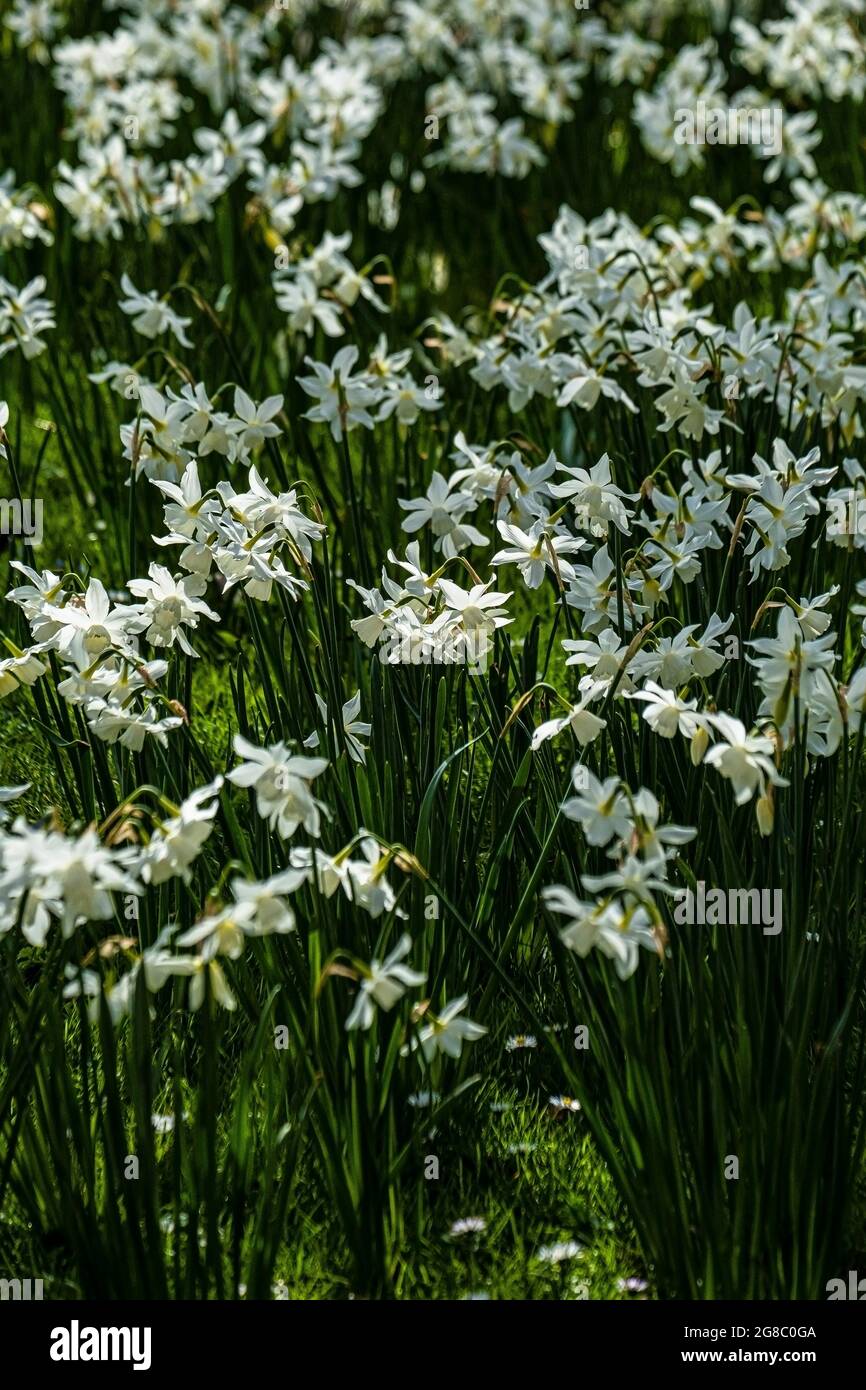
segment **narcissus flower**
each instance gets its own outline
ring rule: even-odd
[[[592,713],[588,707],[591,702],[604,692],[605,683],[591,683],[580,701],[566,714],[546,722],[536,728],[533,734],[531,744],[533,751],[537,751],[543,742],[559,734],[567,728],[571,728],[581,747],[591,744],[606,725],[606,719]]]
[[[576,764],[573,769],[572,780],[578,794],[563,802],[563,813],[570,819],[579,821],[589,844],[600,846],[606,845],[616,836],[621,837],[627,834],[631,823],[628,803],[622,792],[619,778],[613,775],[602,782],[582,764]]]
[[[345,1023],[346,1030],[369,1029],[375,1016],[375,1005],[387,1012],[392,1009],[408,988],[422,985],[426,978],[424,973],[415,971],[402,962],[411,949],[412,943],[408,934],[403,934],[395,948],[383,962],[372,960],[368,966],[361,966],[362,976],[359,990],[352,1010]]]
[[[547,909],[571,919],[559,934],[563,944],[584,959],[594,947],[613,961],[620,979],[628,979],[638,967],[639,946],[657,952],[658,944],[648,913],[641,905],[634,905],[626,909],[615,901],[604,900],[595,904],[582,902],[566,887],[556,885],[543,889],[542,898]]]
[[[468,996],[464,995],[448,1002],[438,1016],[425,1015],[429,1020],[412,1039],[410,1044],[401,1051],[405,1054],[420,1047],[425,1061],[430,1062],[437,1051],[455,1059],[461,1055],[463,1043],[477,1040],[489,1031],[484,1027],[460,1016],[468,1002]]]
[[[128,274],[123,274],[120,284],[126,298],[120,301],[119,306],[122,312],[132,317],[134,329],[145,337],[153,339],[170,330],[183,347],[191,348],[192,344],[184,332],[191,322],[190,318],[182,318],[163,300],[158,299],[156,291],[141,292],[135,287]]]
[[[515,526],[500,519],[496,524],[500,534],[508,544],[494,555],[491,561],[493,565],[516,564],[529,590],[540,588],[547,569],[565,581],[574,578],[574,569],[564,557],[586,547],[587,543],[584,539],[551,532],[549,525],[543,521],[536,521],[528,533]]]
[[[185,628],[196,629],[202,616],[219,623],[219,615],[204,602],[202,596],[206,590],[206,581],[199,575],[190,575],[174,578],[168,569],[154,562],[150,564],[147,579],[132,579],[128,585],[131,593],[145,601],[129,614],[128,629],[131,633],[144,633],[146,641],[157,647],[169,647],[175,644],[187,655],[193,657],[198,656],[186,637]]]
[[[174,876],[188,877],[190,866],[199,853],[212,832],[214,819],[218,808],[218,796],[224,780],[222,775],[189,795],[177,810],[160,825],[148,844],[142,868],[143,878],[153,884],[159,884]]]
[[[729,714],[706,715],[707,721],[722,737],[722,741],[715,744],[705,754],[704,761],[706,765],[714,766],[721,775],[732,782],[736,802],[739,806],[751,800],[757,790],[762,796],[767,783],[777,786],[788,786],[788,781],[779,775],[773,762],[774,744],[771,738],[762,734],[748,734],[743,723]]]
[[[646,708],[642,711],[643,717],[655,733],[664,738],[671,739],[679,732],[691,739],[700,725],[702,717],[694,713],[697,709],[697,700],[687,701],[678,698],[672,690],[665,690],[653,681],[648,681],[644,689],[630,694],[626,698],[646,702]]]
[[[319,836],[323,804],[312,795],[310,783],[327,769],[329,760],[293,754],[285,744],[280,742],[267,748],[258,748],[238,733],[234,740],[234,750],[244,761],[227,774],[227,779],[235,785],[255,790],[258,814],[274,827],[284,839],[290,838],[301,825],[313,836]]]

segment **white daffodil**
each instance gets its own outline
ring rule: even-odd
[[[244,934],[259,936],[288,933],[295,930],[295,915],[287,899],[289,895],[297,890],[307,879],[307,873],[294,867],[280,872],[261,882],[251,882],[244,879],[234,878],[231,885],[235,900],[237,920]]]
[[[487,545],[486,538],[475,528],[464,523],[463,519],[475,503],[470,493],[457,489],[438,472],[434,472],[425,495],[419,498],[406,499],[398,498],[398,504],[407,514],[402,523],[402,529],[411,534],[428,525],[436,538],[436,548],[452,559],[466,544]]]
[[[153,339],[168,331],[172,332],[182,346],[189,348],[193,346],[184,332],[191,322],[190,318],[182,318],[164,301],[158,298],[156,291],[142,292],[136,289],[127,273],[121,278],[121,286],[126,298],[120,301],[119,306],[122,312],[132,317],[134,329],[145,337]]]
[[[496,525],[500,535],[509,544],[494,555],[491,561],[493,565],[516,564],[528,589],[539,589],[547,569],[566,582],[574,577],[574,569],[564,557],[568,554],[575,553],[589,544],[583,539],[552,533],[548,524],[544,520],[535,522],[528,533],[505,521],[499,520]]]
[[[309,834],[317,837],[320,832],[322,803],[313,796],[310,784],[328,768],[328,759],[306,757],[294,754],[281,742],[264,749],[256,747],[238,733],[234,739],[234,750],[244,761],[227,774],[227,779],[235,785],[255,790],[258,814],[273,826],[285,840],[290,838],[301,824]]]
[[[411,1040],[411,1044],[401,1050],[404,1055],[419,1048],[426,1062],[430,1062],[438,1051],[454,1059],[460,1057],[464,1042],[475,1041],[487,1033],[487,1028],[460,1016],[468,1003],[468,996],[464,995],[449,1001],[437,1017],[429,1013],[424,1016],[429,1020]]]
[[[619,778],[613,775],[602,782],[582,764],[576,764],[572,772],[572,778],[577,794],[563,803],[562,811],[567,817],[580,823],[589,845],[604,846],[615,837],[622,838],[628,834],[631,824],[631,816],[628,802],[622,792]]]
[[[244,935],[240,919],[244,914],[233,905],[216,912],[208,913],[192,927],[177,937],[177,944],[181,947],[199,947],[202,958],[207,962],[220,955],[235,961],[241,956],[244,946]]]
[[[369,738],[372,728],[370,723],[359,721],[357,717],[360,712],[361,694],[360,690],[342,706],[341,720],[348,756],[356,763],[365,764],[367,748],[360,740]],[[317,693],[316,701],[323,725],[328,726],[328,705]],[[320,736],[318,730],[314,730],[304,741],[303,747],[311,749],[318,748],[320,744]]]
[[[614,629],[610,627],[599,633],[596,639],[563,639],[561,645],[568,654],[566,665],[585,668],[594,681],[607,687],[620,675],[617,691],[622,694],[632,689],[632,683],[627,672],[620,674],[628,649]]]
[[[787,786],[788,782],[778,774],[773,760],[774,746],[772,739],[762,734],[748,734],[743,723],[729,714],[720,713],[706,716],[707,722],[721,735],[722,741],[713,745],[706,753],[704,760],[707,765],[714,766],[721,775],[732,782],[737,805],[741,805],[751,800],[756,791],[763,796],[767,782],[774,786]]]
[[[69,597],[62,607],[49,602],[44,609],[45,616],[56,625],[53,643],[59,651],[86,666],[110,646],[124,654],[134,655],[130,642],[129,626],[136,610],[113,606],[102,582],[95,577],[90,580],[84,596],[76,594]]]
[[[237,1007],[237,1002],[229,986],[219,961],[214,957],[207,959],[203,956],[194,957],[191,972],[188,1001],[190,1010],[195,1012],[202,1007],[205,997],[207,983],[216,1002],[228,1012],[233,1012]]]
[[[172,816],[160,825],[148,844],[142,868],[144,880],[157,885],[174,876],[188,879],[191,865],[212,832],[214,819],[218,808],[218,797],[224,779],[219,775],[215,780],[191,793]]]
[[[492,580],[485,584],[476,584],[467,592],[449,580],[439,579],[438,588],[446,603],[445,616],[446,625],[452,630],[458,630],[472,642],[477,643],[490,636],[497,629],[509,624],[512,620],[502,605],[512,596],[511,592],[503,593],[491,590]]]
[[[664,689],[652,681],[648,681],[644,689],[630,693],[626,698],[646,702],[646,707],[642,712],[643,717],[655,733],[664,738],[671,739],[679,732],[691,739],[701,724],[701,716],[696,714],[697,700],[686,701],[677,697],[674,691]]]
[[[251,451],[261,446],[265,439],[274,438],[280,434],[280,429],[274,422],[274,418],[283,407],[283,397],[279,395],[269,397],[258,405],[240,387],[236,387],[234,395],[234,414],[237,418],[231,421],[227,427],[228,434],[233,437],[241,453],[245,456]]]
[[[596,948],[608,958],[613,960],[620,980],[628,979],[637,968],[640,947],[657,952],[658,944],[645,908],[637,904],[624,908],[614,900],[593,904],[582,902],[568,889],[559,884],[543,889],[542,898],[548,910],[568,917],[569,921],[559,934],[563,944],[583,959]]]
[[[591,469],[570,468],[558,463],[558,471],[566,475],[568,482],[547,484],[553,498],[569,500],[574,506],[578,516],[596,536],[606,537],[609,522],[625,534],[629,534],[631,513],[624,502],[635,500],[635,495],[626,494],[612,482],[609,456],[605,454]],[[560,399],[560,404],[568,403]]]
[[[6,595],[7,600],[19,606],[31,625],[37,640],[46,640],[59,630],[61,624],[59,620],[49,620],[45,610],[52,605],[60,608],[68,595],[63,588],[61,576],[49,570],[39,572],[17,560],[12,560],[9,567],[20,572],[29,582],[9,590]]]
[[[792,603],[799,623],[804,635],[808,639],[818,638],[827,631],[832,617],[824,610],[839,591],[840,586],[836,584],[828,591],[811,599],[801,597],[799,603]]]
[[[91,701],[87,704],[86,713],[88,724],[97,737],[107,743],[118,742],[136,752],[141,752],[147,739],[154,739],[163,746],[167,743],[168,734],[182,727],[184,722],[180,715],[160,716],[156,704],[150,704],[144,709],[137,709],[113,699]]]
[[[406,917],[405,913],[396,906],[397,901],[395,892],[385,876],[385,872],[392,859],[392,855],[380,845],[376,839],[364,833],[362,828],[360,842],[361,858],[337,856],[332,862],[338,875],[340,885],[348,898],[357,906],[361,907],[375,919],[387,912],[394,912],[399,917]]]
[[[670,894],[675,891],[662,876],[666,868],[664,859],[655,857],[643,860],[632,854],[628,854],[617,868],[603,875],[581,875],[581,886],[588,892],[609,896],[614,892],[653,908],[655,893]]]
[[[38,654],[45,650],[45,644],[41,644],[23,651],[16,649],[12,655],[0,661],[0,698],[12,693],[21,685],[33,685],[48,669],[46,663],[40,660]]]
[[[663,863],[669,856],[669,848],[674,850],[694,839],[697,833],[694,827],[682,826],[670,823],[659,825],[660,805],[654,793],[644,786],[632,798],[632,813],[633,819],[629,841],[632,850],[643,854],[648,861],[653,861],[658,868],[658,860]]]
[[[389,1012],[409,988],[416,987],[424,984],[426,977],[424,973],[415,971],[402,962],[412,948],[411,938],[404,933],[394,949],[383,962],[373,959],[368,966],[361,966],[362,976],[354,1005],[345,1023],[346,1030],[369,1029],[375,1016],[375,1006]]]
[[[779,612],[776,637],[752,640],[748,644],[759,655],[747,657],[747,661],[756,668],[758,678],[770,708],[761,711],[770,713],[774,703],[790,695],[795,684],[803,701],[808,701],[815,675],[818,670],[831,671],[835,660],[834,646],[836,641],[836,633],[826,632],[820,637],[805,640],[800,622],[792,609],[786,605]],[[782,712],[777,722],[781,725],[785,720]]]
[[[688,641],[692,670],[699,676],[705,679],[716,672],[724,663],[725,655],[718,650],[718,641],[730,628],[734,621],[734,614],[729,615],[728,619],[723,621],[717,614],[713,613],[702,635],[698,637],[693,636],[694,628],[689,631]]]
[[[210,528],[209,518],[216,512],[217,504],[214,499],[204,499],[202,492],[197,463],[193,458],[187,466],[179,484],[153,478],[152,483],[170,500],[164,505],[164,520],[167,528],[176,535],[191,539],[198,536],[204,528],[205,535]]]
[[[535,729],[531,741],[531,750],[536,751],[544,741],[556,736],[567,728],[571,728],[581,747],[585,747],[594,741],[606,725],[606,720],[592,713],[588,706],[606,690],[606,683],[602,682],[595,683],[591,682],[580,701],[572,707],[568,713],[563,716],[547,721]]]
[[[313,376],[297,378],[299,386],[317,402],[304,414],[306,419],[327,424],[336,442],[342,442],[344,433],[362,426],[373,430],[374,422],[368,408],[378,403],[380,394],[374,387],[366,374],[351,375],[360,351],[354,344],[340,349],[330,366],[305,357],[305,363],[311,367]]]
[[[130,592],[144,600],[129,618],[128,628],[131,633],[144,633],[146,642],[158,647],[169,647],[176,644],[187,655],[194,658],[197,654],[186,637],[185,628],[196,629],[202,616],[216,622],[220,621],[219,615],[203,601],[202,596],[206,590],[206,581],[199,574],[175,578],[167,568],[152,561],[149,567],[147,579],[133,579],[127,584]]]
[[[60,918],[63,936],[70,937],[79,921],[106,921],[114,911],[113,893],[141,895],[141,885],[131,871],[131,857],[127,851],[113,851],[102,844],[94,827],[77,836],[31,827],[20,817],[12,824],[12,833],[3,837],[0,873],[0,902],[23,904],[22,930],[31,944],[42,945],[51,917]]]

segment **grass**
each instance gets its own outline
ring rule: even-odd
[[[488,1090],[468,1112],[473,1142],[466,1144],[465,1126],[447,1125],[428,1143],[440,1156],[440,1179],[426,1181],[422,1190],[424,1236],[412,1247],[412,1258],[399,1261],[395,1277],[395,1296],[410,1299],[459,1299],[482,1295],[497,1299],[621,1299],[652,1295],[652,1272],[645,1269],[632,1232],[601,1161],[579,1117],[549,1118],[540,1102],[536,1078],[490,1099]],[[273,1294],[277,1297],[299,1299],[356,1297],[348,1271],[350,1260],[340,1225],[321,1198],[311,1154],[304,1156],[297,1181],[298,1217],[292,1222],[274,1269]],[[42,1271],[48,1298],[120,1297],[110,1279],[100,1279],[83,1290],[61,1232],[48,1232],[36,1239],[14,1206],[4,1212],[4,1254],[9,1268]],[[583,1247],[579,1258],[556,1264],[535,1259],[539,1247],[575,1240]],[[451,1237],[451,1224],[467,1216],[483,1218],[487,1228],[482,1233]],[[639,1277],[649,1293],[629,1294],[620,1284],[627,1277]],[[167,1252],[174,1250],[175,1230],[165,1229]],[[235,1293],[226,1270],[228,1296],[245,1296],[243,1284]]]

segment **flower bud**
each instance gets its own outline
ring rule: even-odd
[[[779,697],[774,706],[772,715],[773,721],[777,729],[783,729],[787,719],[790,705],[792,686],[791,678],[789,677],[782,693]]]
[[[771,835],[774,824],[774,808],[769,788],[767,793],[759,798],[756,804],[756,818],[760,834],[765,837]]]
[[[691,739],[690,748],[691,761],[694,766],[698,766],[703,760],[709,744],[709,735],[704,725],[698,725]]]

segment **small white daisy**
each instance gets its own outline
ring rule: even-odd
[[[631,1276],[627,1278],[621,1278],[617,1280],[617,1288],[619,1292],[636,1293],[634,1294],[642,1293],[648,1289],[648,1282],[636,1276]]]
[[[408,1098],[408,1104],[415,1108],[427,1108],[438,1103],[440,1096],[439,1092],[431,1091],[421,1091],[411,1094]]]
[[[569,1240],[548,1246],[541,1246],[536,1253],[535,1258],[543,1262],[557,1264],[564,1261],[580,1257],[582,1253],[582,1246],[573,1240]]]
[[[485,1219],[478,1217],[467,1217],[456,1220],[452,1223],[449,1233],[452,1238],[456,1238],[471,1234],[481,1234],[486,1228],[486,1223]]]
[[[571,1097],[564,1095],[558,1095],[549,1097],[549,1105],[558,1113],[565,1111],[574,1112],[579,1112],[582,1108],[579,1101]]]

